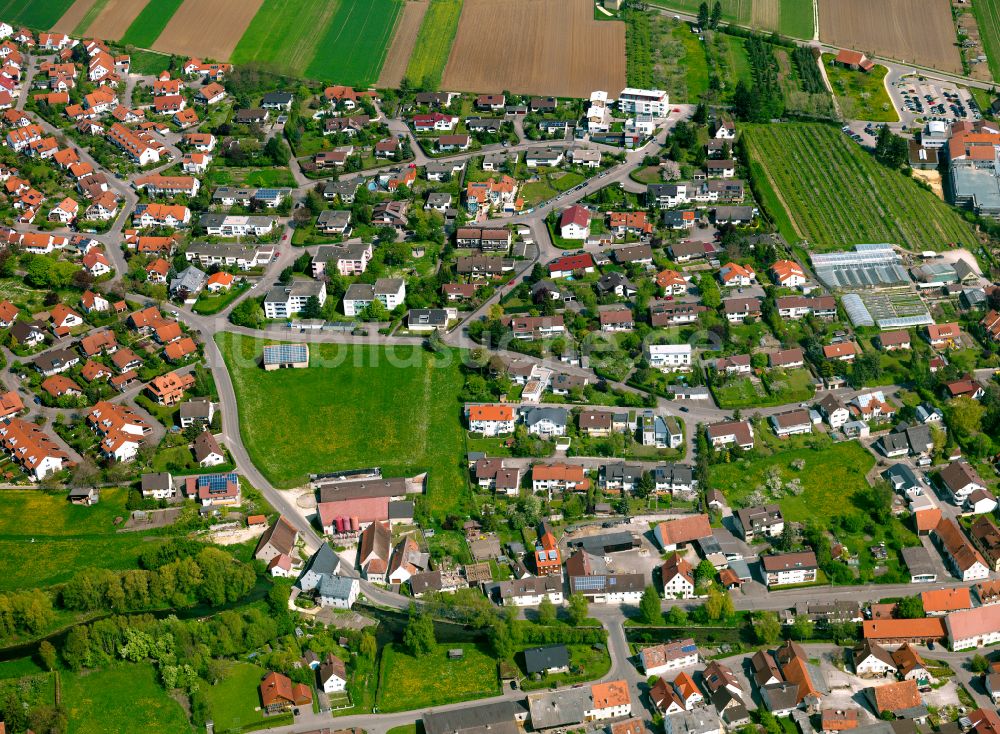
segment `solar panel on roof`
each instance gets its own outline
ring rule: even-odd
[[[308,347],[305,345],[293,344],[265,345],[263,354],[265,363],[269,364],[295,362],[305,362],[308,358]]]
[[[207,487],[212,492],[225,491],[229,482],[238,483],[238,474],[233,472],[222,474],[204,475],[198,478],[198,487],[201,488]]]

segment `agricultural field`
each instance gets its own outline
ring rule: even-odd
[[[617,21],[596,21],[591,0],[512,0],[499,6],[492,0],[465,0],[456,36],[442,79],[443,88],[459,91],[505,90],[520,94],[548,94],[554,96],[587,98],[594,89],[621,90],[626,84],[625,24]],[[492,60],[489,64],[482,64],[483,58]]]
[[[153,50],[180,55],[223,60],[228,60],[264,0],[183,0],[181,5],[167,23],[153,45]]]
[[[74,4],[74,0],[0,0],[0,17],[15,28],[22,25],[37,29],[48,29],[54,26]],[[84,0],[80,0],[86,6],[90,5]],[[85,10],[79,14],[82,17]]]
[[[293,487],[305,482],[309,473],[381,464],[385,476],[413,475],[428,471],[428,503],[433,512],[458,511],[464,501],[467,482],[461,457],[465,456],[464,433],[460,420],[461,406],[455,398],[464,383],[456,352],[446,352],[448,363],[441,366],[419,346],[387,349],[334,345],[311,345],[311,368],[302,370],[285,370],[266,373],[257,366],[264,341],[221,333],[215,336],[228,365],[240,407],[241,435],[256,466],[278,487]],[[271,429],[275,424],[285,427],[279,435]]]
[[[808,0],[721,0],[723,22],[781,34],[788,37],[810,39],[814,36],[814,21],[812,3]],[[702,0],[651,0],[651,5],[696,16]]]
[[[375,85],[379,88],[398,88],[406,74],[407,67],[414,50],[424,17],[431,3],[423,0],[404,2],[379,78]]]
[[[897,122],[899,117],[885,87],[884,80],[888,70],[885,66],[878,65],[869,73],[849,69],[833,64],[834,54],[823,54],[822,60],[842,114],[845,119],[878,122]]]
[[[333,81],[362,88],[370,86],[378,79],[402,4],[401,0],[341,0],[338,10],[326,28],[319,42],[319,51],[304,72],[307,78]]]
[[[881,0],[878,5],[878,13],[873,13],[871,0],[819,0],[820,39],[825,43],[959,74],[963,71],[956,33],[948,0]]]
[[[122,664],[101,670],[62,674],[62,705],[71,724],[71,734],[127,734],[138,731],[185,732],[192,730],[184,710],[158,683],[153,666],[148,663]]]
[[[99,9],[99,5],[103,4],[101,0],[75,0],[52,27],[51,31],[71,34],[84,31]]]
[[[972,7],[976,20],[985,52],[987,56],[990,71],[994,79],[1000,79],[1000,0],[973,0]]]
[[[120,36],[122,43],[142,48],[151,48],[170,20],[181,5],[184,0],[151,0],[144,6],[139,3],[140,12],[132,17],[132,21]]]
[[[813,250],[837,249],[868,242],[893,242],[912,250],[943,249],[949,242],[971,247],[975,241],[972,229],[952,208],[899,173],[883,167],[834,127],[825,125],[792,123],[779,125],[746,125],[743,132],[751,160],[751,176],[767,210],[789,242],[805,239]]]
[[[421,24],[414,49],[406,68],[405,77],[413,84],[429,89],[437,89],[440,85],[442,77],[458,27],[464,0],[429,0],[429,6]]]
[[[257,63],[285,74],[364,87],[371,85],[378,77],[401,5],[401,0],[336,0],[320,3],[309,0],[265,0],[228,57],[235,63]]]
[[[429,654],[416,659],[394,644],[384,648],[382,653],[377,705],[380,712],[404,711],[493,696],[501,693],[497,675],[497,663],[491,653],[473,644],[439,645]],[[453,660],[448,659],[448,650],[461,648],[464,653],[463,659]]]
[[[100,503],[93,507],[82,507],[68,503],[63,492],[53,493],[28,490],[5,490],[0,497],[0,557],[7,560],[0,564],[0,590],[44,587],[67,580],[75,571],[84,566],[92,566],[114,569],[134,568],[136,557],[147,539],[143,533],[119,533],[114,523],[116,517],[129,517],[125,505],[128,490],[107,488],[102,490]],[[23,554],[30,545],[31,564],[22,563]]]

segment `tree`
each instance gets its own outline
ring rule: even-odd
[[[378,647],[376,637],[369,631],[365,631],[362,635],[359,644],[359,653],[362,657],[371,662],[374,661],[377,654]]]
[[[429,654],[434,648],[436,644],[436,638],[432,618],[418,610],[416,605],[411,604],[409,611],[409,618],[403,634],[403,644],[413,657],[419,657]]]
[[[722,18],[722,8],[720,0],[716,0],[713,6],[709,24],[712,29],[717,29]]]
[[[727,593],[714,588],[709,591],[708,598],[704,604],[704,611],[709,620],[714,621],[718,621],[730,618],[735,612],[734,604],[728,593]]]
[[[977,653],[973,657],[970,663],[970,667],[971,671],[977,674],[983,674],[989,671],[990,667],[990,664],[987,658],[982,655]]]
[[[687,624],[688,620],[688,614],[681,606],[672,606],[666,614],[666,621],[668,625],[677,626],[683,626]]]
[[[317,319],[322,317],[322,307],[317,296],[309,296],[302,310],[301,315],[303,319]]]
[[[980,402],[967,397],[958,397],[948,402],[945,411],[949,426],[955,433],[959,440],[964,440],[979,432],[986,409]]]
[[[47,640],[43,640],[39,646],[39,657],[45,669],[51,671],[55,669],[57,658],[56,650],[52,644]]]
[[[494,653],[497,658],[501,660],[507,660],[513,657],[515,650],[515,645],[511,627],[512,622],[502,617],[498,618],[491,630],[491,641]]]
[[[547,625],[553,624],[557,618],[557,609],[551,600],[546,596],[539,605],[538,610],[538,620],[540,624]]]
[[[898,602],[897,607],[897,617],[904,619],[915,619],[924,617],[925,613],[921,597],[918,595],[905,597]]]
[[[754,632],[759,642],[766,645],[773,645],[780,639],[782,627],[776,613],[767,611],[758,613],[754,617],[753,626]]]
[[[706,28],[709,26],[710,18],[710,11],[707,2],[702,2],[699,7],[698,16],[698,24],[700,28]]]
[[[716,570],[712,562],[704,558],[698,565],[695,570],[695,576],[697,585],[704,586],[710,583],[714,578],[716,574]]]
[[[811,618],[806,615],[797,615],[795,618],[791,627],[791,633],[794,638],[798,640],[806,640],[812,638],[814,631],[814,624]]]
[[[567,612],[570,623],[574,626],[579,626],[586,620],[589,609],[589,605],[586,597],[581,594],[571,594],[568,598]]]
[[[89,628],[82,625],[76,625],[71,628],[62,649],[62,657],[67,666],[74,671],[78,671],[87,664],[90,653],[90,641]]]
[[[722,301],[721,292],[714,278],[711,273],[705,273],[700,277],[698,285],[703,304],[710,309],[716,309],[721,305]]]
[[[238,304],[230,313],[230,321],[236,325],[254,329],[258,329],[263,326],[265,318],[264,313],[258,301],[252,298],[247,298]]]
[[[658,625],[662,623],[661,599],[653,586],[645,586],[639,605],[641,619],[647,624],[652,625]]]

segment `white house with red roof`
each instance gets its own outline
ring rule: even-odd
[[[562,212],[559,223],[560,230],[560,234],[563,239],[580,240],[585,240],[590,234],[590,227],[591,213],[584,207],[577,205],[572,205]]]

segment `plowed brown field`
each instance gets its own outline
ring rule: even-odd
[[[947,0],[819,0],[820,39],[825,43],[956,73],[963,72],[954,25]]]
[[[384,63],[376,86],[380,88],[397,88],[403,80],[410,57],[414,49],[423,18],[430,4],[425,0],[413,0],[405,3],[391,42],[388,54]]]
[[[614,98],[626,85],[625,26],[621,21],[594,21],[592,0],[509,0],[499,3],[494,0],[465,0],[456,37],[443,76],[441,89],[482,92],[506,90],[522,94],[542,94],[570,97],[588,97],[593,90],[605,90]]]
[[[221,60],[227,60],[264,0],[184,0],[153,45],[154,50],[180,55]]]
[[[83,19],[97,0],[75,0],[54,25],[51,30],[54,32],[69,34],[73,33],[76,27]]]
[[[99,37],[114,40],[121,39],[139,14],[148,5],[148,0],[109,0],[88,30]]]

